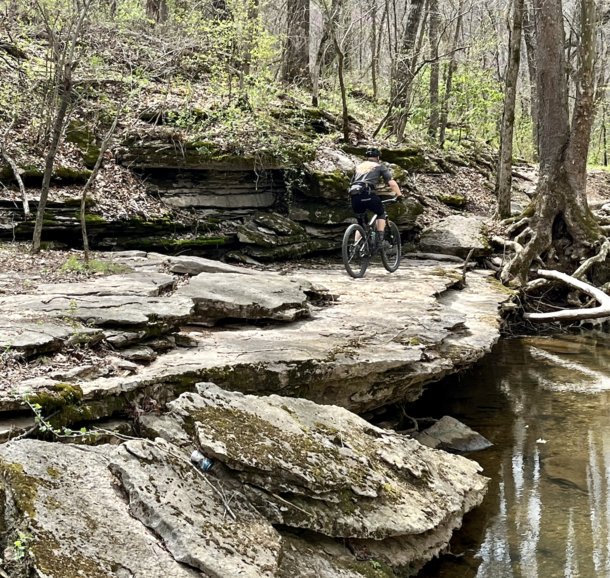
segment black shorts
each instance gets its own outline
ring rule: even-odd
[[[351,196],[351,203],[354,213],[359,214],[364,214],[367,210],[376,214],[380,218],[385,218],[385,210],[380,198],[375,194],[366,192]]]

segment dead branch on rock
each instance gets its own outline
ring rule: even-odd
[[[594,308],[584,308],[572,310],[564,310],[556,312],[540,313],[524,313],[524,319],[537,322],[570,321],[575,321],[587,319],[592,319],[610,316],[610,296],[599,289],[574,277],[558,271],[550,270],[538,270],[537,273],[542,278],[562,281],[572,287],[576,288],[597,300],[600,305]]]

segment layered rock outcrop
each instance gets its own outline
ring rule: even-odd
[[[3,554],[10,577],[24,575],[27,569],[50,578],[105,577],[217,576],[222,577],[311,577],[312,566],[324,565],[322,575],[350,578],[408,576],[442,548],[452,530],[459,525],[463,514],[481,501],[486,483],[473,461],[423,447],[416,441],[375,427],[344,409],[281,396],[256,397],[226,392],[211,384],[201,384],[194,393],[184,394],[170,405],[164,417],[144,416],[142,426],[154,439],[129,440],[120,445],[80,446],[25,440],[10,442],[0,447],[0,471],[5,520],[4,529],[12,538]],[[189,454],[197,447],[214,459],[212,470],[204,474],[189,463]]]
[[[470,271],[464,284],[462,264],[408,259],[394,275],[372,264],[365,279],[351,280],[339,265],[284,274],[232,266],[198,258],[131,252],[113,255],[113,262],[132,271],[79,283],[32,286],[29,294],[4,295],[0,300],[0,340],[7,359],[19,360],[19,372],[13,373],[9,363],[0,395],[0,432],[8,442],[0,446],[0,495],[5,571],[10,578],[23,578],[32,572],[52,578],[200,576],[341,577],[348,578],[409,576],[445,547],[465,512],[481,501],[486,485],[476,463],[423,446],[413,439],[376,427],[354,415],[395,401],[417,399],[425,385],[480,359],[499,337],[499,304],[506,299],[506,292],[486,272]],[[188,458],[196,448],[214,461],[206,474],[193,467]],[[85,446],[17,437],[56,432],[62,441],[87,441]],[[99,419],[129,417],[138,427],[100,426]],[[75,339],[88,344],[86,363],[73,353]],[[36,411],[36,420],[14,419],[25,410]],[[31,366],[24,377],[22,364]]]

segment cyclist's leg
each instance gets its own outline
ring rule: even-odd
[[[355,214],[357,221],[360,226],[365,227],[367,205],[368,201],[368,195],[357,194],[351,197],[351,202],[352,208]]]
[[[371,211],[375,213],[377,217],[376,223],[376,227],[377,231],[382,232],[384,231],[387,217],[382,203],[380,198],[376,194],[371,194],[368,203],[367,208]]]

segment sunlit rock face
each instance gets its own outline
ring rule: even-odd
[[[115,256],[116,261],[133,269],[133,273],[108,277],[94,282],[66,284],[47,289],[42,284],[29,295],[4,296],[0,301],[0,342],[11,347],[11,353],[33,357],[45,352],[66,350],[72,343],[89,339],[92,349],[106,343],[133,365],[119,367],[106,357],[96,367],[52,367],[32,380],[25,374],[11,381],[11,390],[0,394],[0,408],[6,411],[25,406],[20,395],[52,391],[66,382],[81,389],[87,409],[82,418],[110,416],[122,404],[144,395],[165,401],[207,379],[227,389],[248,393],[288,395],[339,406],[361,413],[398,401],[418,399],[426,384],[467,367],[485,355],[499,338],[499,306],[509,295],[487,272],[470,272],[463,288],[460,264],[407,260],[390,276],[374,262],[364,279],[352,281],[339,266],[300,271],[295,276],[235,267],[213,267],[208,260],[130,253]],[[174,268],[195,274],[178,277],[156,271]],[[149,347],[153,352],[143,356],[136,346]]]
[[[444,547],[465,513],[480,502],[487,484],[474,461],[426,448],[410,438],[374,427],[341,407],[318,405],[307,400],[276,396],[257,397],[227,392],[212,384],[200,384],[196,393],[186,393],[170,404],[168,414],[157,417],[150,413],[142,422],[143,429],[156,439],[134,439],[118,445],[80,446],[25,440],[0,445],[0,471],[5,505],[4,524],[10,536],[4,555],[11,578],[21,577],[26,566],[49,578],[77,578],[84,569],[87,576],[161,577],[166,576],[275,577],[308,576],[312,566],[326,568],[320,575],[360,578],[375,570],[378,577],[408,576]],[[190,463],[189,456],[196,447],[213,460],[213,468],[204,474]],[[27,551],[23,556],[9,547],[21,534]],[[120,539],[129,531],[129,540]]]

